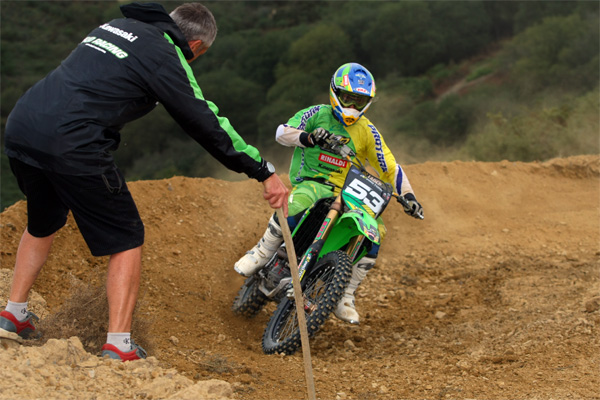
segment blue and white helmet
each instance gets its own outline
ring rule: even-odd
[[[345,126],[349,126],[357,122],[370,106],[375,95],[376,91],[375,82],[373,76],[366,68],[359,64],[355,63],[347,63],[338,68],[332,78],[330,88],[330,101],[335,117]]]

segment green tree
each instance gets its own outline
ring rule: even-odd
[[[530,27],[539,23],[545,18],[553,16],[567,16],[578,10],[590,10],[589,5],[598,9],[598,2],[576,1],[539,1],[534,2],[530,1],[518,1],[518,9],[514,16],[514,32],[518,33],[523,31]],[[592,3],[587,5],[584,3]]]
[[[514,32],[514,15],[518,12],[519,2],[515,1],[483,1],[482,4],[486,12],[490,22],[490,33],[495,41],[499,41],[505,38],[512,36]]]
[[[584,154],[597,154],[600,146],[598,141],[599,107],[598,86],[595,89],[577,98],[563,98],[564,103],[554,107],[539,107],[512,117],[506,116],[502,113],[488,113],[488,123],[478,132],[470,136],[466,141],[465,148],[470,157],[484,161],[498,161],[506,159],[513,161],[542,161],[550,158]]]
[[[442,42],[434,61],[447,63],[464,59],[477,53],[492,41],[491,31],[492,23],[482,1],[471,1],[467,2],[428,2],[431,13],[434,27],[428,28],[439,32],[439,36]]]
[[[220,108],[219,115],[228,118],[235,129],[248,141],[256,139],[257,133],[257,116],[260,111],[265,105],[265,89],[257,83],[252,80],[246,79],[230,70],[225,69],[206,73],[199,76],[198,80],[206,99],[213,101]]]
[[[368,54],[373,63],[371,70],[375,77],[383,78],[392,73],[402,76],[415,75],[435,64],[436,57],[440,52],[443,38],[437,29],[429,7],[426,2],[392,2],[381,5],[377,16],[373,22],[362,29],[361,44]]]
[[[259,135],[258,142],[262,142],[271,143],[274,136],[275,130],[279,124],[284,123],[299,110],[307,107],[313,104],[319,93],[328,90],[327,79],[321,88],[306,83],[314,81],[313,76],[309,73],[302,71],[296,71],[290,72],[276,82],[276,83],[269,91],[267,95],[267,106],[261,110],[258,117],[259,131]]]
[[[333,72],[341,65],[347,62],[354,60],[354,53],[349,36],[337,25],[323,23],[317,25],[311,29],[304,35],[291,44],[285,66],[282,70],[282,74],[286,74],[290,71],[302,71],[310,75],[315,79],[321,79],[332,76]]]
[[[238,74],[263,86],[265,93],[275,82],[275,69],[281,58],[287,51],[296,34],[295,30],[281,30],[261,32],[254,31],[250,39],[242,48],[238,49],[237,63],[238,67],[236,70]]]
[[[547,17],[539,24],[533,26],[516,36],[509,45],[504,59],[512,68],[512,75],[524,91],[530,92],[538,90],[548,86],[558,86],[568,90],[584,90],[597,84],[599,67],[599,26],[597,17],[589,17],[584,19],[577,14],[564,17]]]
[[[275,145],[275,134],[276,130],[279,125],[288,121],[301,107],[298,103],[287,98],[282,98],[282,99],[261,110],[258,116],[259,130],[259,135],[258,142],[267,146],[271,144]]]
[[[350,46],[346,49],[355,56],[355,61],[360,63],[373,69],[380,61],[383,55],[368,51],[371,47],[372,43],[363,44],[362,39],[364,30],[373,24],[381,13],[381,8],[385,3],[377,1],[348,1],[344,2],[330,2],[331,6],[323,16],[323,20],[339,26],[348,36],[350,40],[349,43],[341,43],[336,46]],[[392,55],[387,54],[386,57]]]

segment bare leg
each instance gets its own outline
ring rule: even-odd
[[[15,302],[26,302],[30,291],[40,271],[46,260],[50,250],[55,234],[45,237],[40,238],[32,236],[26,229],[23,234],[18,248],[9,300]]]
[[[109,310],[109,321],[108,332],[130,332],[131,330],[133,312],[136,304],[139,289],[141,272],[141,262],[142,246],[111,255],[109,262],[107,280],[106,284]]]

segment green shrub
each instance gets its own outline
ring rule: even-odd
[[[303,107],[299,99],[291,99],[283,97],[280,100],[275,102],[268,107],[263,108],[257,116],[259,133],[258,143],[261,143],[267,146],[271,144],[278,146],[275,141],[275,134],[276,130],[279,125],[288,121],[295,113],[303,108],[312,105],[307,102]]]
[[[470,82],[481,77],[488,75],[494,72],[494,68],[492,66],[488,65],[483,65],[476,68],[471,72],[469,73],[465,79],[468,82]]]
[[[427,71],[425,75],[431,79],[434,84],[437,84],[443,81],[451,79],[457,76],[458,70],[459,72],[459,67],[453,63],[451,63],[448,65],[439,63]]]
[[[435,118],[433,124],[434,130],[429,138],[433,143],[442,144],[452,144],[463,140],[467,133],[469,126],[471,109],[470,110],[467,102],[457,95],[449,95],[436,106]]]
[[[577,14],[566,17],[546,17],[543,22],[530,28],[513,38],[509,44],[503,56],[503,60],[512,68],[511,73],[516,82],[522,89],[523,93],[533,93],[549,86],[555,86],[562,87],[567,90],[586,90],[598,84],[599,58],[599,22],[597,16],[591,16],[584,19]]]
[[[348,35],[338,26],[328,23],[315,25],[304,35],[290,45],[289,50],[289,62],[284,69],[287,71],[301,71],[310,75],[316,79],[324,79],[324,88],[335,71],[341,65],[354,60],[354,55],[353,46]],[[313,81],[307,82],[305,80],[304,85],[320,86]]]
[[[243,75],[239,75],[230,70],[224,70],[214,71],[199,75],[198,81],[206,99],[214,102],[219,109],[219,116],[228,118],[236,131],[246,140],[254,140],[257,136],[257,128],[256,116],[265,105],[265,89],[253,80],[248,79]]]
[[[417,137],[422,137],[428,139],[431,144],[444,146],[451,145],[462,141],[466,136],[468,131],[472,113],[470,102],[456,95],[449,95],[440,102],[429,101],[425,101],[418,104],[406,115],[401,117],[397,123],[396,128],[408,136]]]
[[[479,132],[468,137],[464,149],[469,156],[481,161],[498,161],[506,159],[513,161],[531,161],[582,154],[597,154],[600,150],[598,134],[599,130],[599,113],[598,88],[581,97],[554,107],[540,107],[524,114],[511,117],[507,117],[500,112],[488,114],[489,121]]]
[[[433,95],[433,84],[428,78],[424,77],[409,77],[405,78],[401,78],[398,82],[398,89],[400,93],[405,95],[409,97],[415,101],[420,101],[429,98]]]

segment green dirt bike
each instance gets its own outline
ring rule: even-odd
[[[405,207],[409,207],[406,199],[394,192],[393,187],[368,172],[351,149],[336,137],[330,137],[324,149],[340,156],[352,164],[340,193],[337,197],[324,198],[319,200],[305,212],[292,233],[303,297],[308,334],[311,338],[325,322],[340,300],[350,280],[353,265],[364,256],[374,244],[381,244],[377,220],[393,197]],[[279,303],[267,326],[262,339],[263,351],[267,354],[278,353],[293,354],[301,345],[301,341],[288,256],[285,242],[264,267],[246,279],[233,303],[232,309],[234,313],[253,318],[269,300]]]

